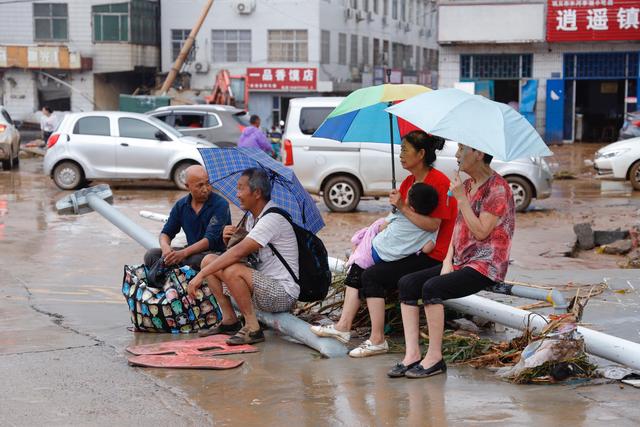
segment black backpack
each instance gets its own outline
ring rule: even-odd
[[[273,251],[274,255],[279,259],[295,281],[300,286],[300,294],[298,300],[302,302],[311,302],[323,300],[327,295],[329,288],[331,284],[332,276],[329,268],[327,251],[321,239],[309,231],[299,226],[293,222],[290,215],[285,211],[276,207],[272,207],[267,210],[263,216],[269,213],[276,213],[282,215],[292,225],[297,241],[299,257],[299,269],[300,277],[297,277],[285,260],[272,244],[268,244],[269,248]]]

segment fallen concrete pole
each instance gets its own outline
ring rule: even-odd
[[[160,247],[157,239],[150,233],[132,221],[108,203],[112,201],[112,193],[108,185],[103,184],[78,191],[62,199],[55,204],[59,214],[81,214],[96,211],[118,228],[127,234],[146,249]],[[325,357],[331,358],[347,356],[347,348],[337,340],[318,337],[310,331],[310,325],[289,313],[269,313],[257,311],[259,321],[283,334],[290,336],[299,342],[317,351]]]
[[[529,329],[533,332],[541,332],[548,322],[545,316],[516,308],[485,298],[474,295],[463,298],[445,301],[446,306],[467,314],[474,315],[510,327],[521,330]],[[640,344],[580,326],[578,326],[578,331],[583,335],[587,353],[636,369],[640,369]]]

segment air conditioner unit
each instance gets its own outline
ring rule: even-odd
[[[354,10],[350,8],[346,8],[344,12],[344,14],[345,20],[349,20],[354,18],[355,12]]]
[[[425,35],[425,31],[424,29],[420,29],[419,32],[419,37],[424,37]]]
[[[372,22],[374,20],[373,13],[372,11],[368,11],[366,14],[366,17],[368,22]]]
[[[256,6],[256,1],[254,0],[236,0],[235,3],[235,10],[240,14],[250,14],[255,10]]]
[[[201,74],[205,74],[209,72],[210,63],[200,62],[196,62],[194,65],[195,71],[196,73]]]
[[[404,24],[404,32],[410,32],[411,30],[411,25],[409,23],[405,23],[407,24]]]
[[[355,14],[356,22],[360,22],[366,19],[365,18],[363,11],[358,10]]]
[[[395,27],[396,25],[396,29],[401,30],[402,30],[403,26],[403,23],[401,21],[397,21]]]
[[[387,26],[388,24],[388,20],[386,16],[383,16],[381,21],[383,26]]]

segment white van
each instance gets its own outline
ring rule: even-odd
[[[322,194],[325,203],[330,210],[338,212],[347,212],[355,210],[361,198],[387,196],[391,188],[391,144],[341,142],[320,138],[312,138],[312,135],[328,115],[344,98],[340,97],[311,97],[291,99],[283,137],[283,161],[286,166],[292,167],[305,189],[313,194]],[[533,198],[543,199],[550,196],[553,176],[546,162],[541,158],[525,158],[506,163],[496,160],[492,162],[492,167],[507,179],[511,186],[518,211],[525,211]],[[451,179],[457,170],[457,162],[455,158],[458,143],[451,141],[446,141],[444,149],[438,152],[435,167],[444,173]],[[397,187],[409,173],[401,167],[399,156],[400,146],[396,145],[394,150]]]

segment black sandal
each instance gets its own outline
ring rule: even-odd
[[[208,329],[201,329],[198,333],[198,337],[206,337],[221,334],[228,335],[232,336],[239,332],[242,327],[242,323],[238,320],[237,322],[228,325],[221,323],[219,325],[212,327]]]
[[[252,344],[265,341],[264,333],[260,328],[256,331],[251,331],[246,325],[233,336],[226,340],[226,345],[239,345]]]
[[[428,368],[424,368],[421,364],[418,364],[406,372],[405,375],[408,378],[424,378],[436,375],[446,373],[447,367],[443,359]]]
[[[395,365],[392,369],[387,372],[387,375],[391,378],[397,378],[404,377],[406,372],[411,369],[413,368],[420,363],[420,360],[417,361],[412,363],[408,365],[404,365],[404,364],[400,362]]]

